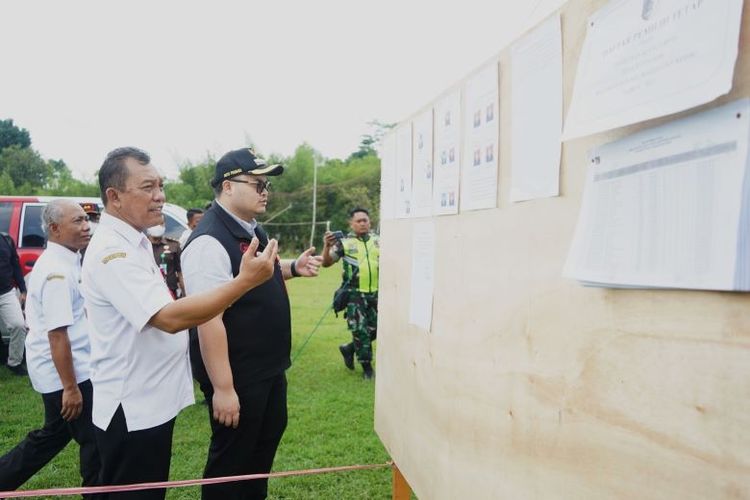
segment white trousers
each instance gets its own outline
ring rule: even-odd
[[[0,295],[0,327],[4,332],[8,332],[10,338],[7,364],[10,366],[17,366],[22,363],[26,334],[26,328],[23,313],[15,289],[4,294]]]

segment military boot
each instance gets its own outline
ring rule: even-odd
[[[375,375],[375,373],[372,367],[370,362],[362,362],[363,372],[363,379],[367,380],[374,379]]]
[[[354,347],[352,343],[347,344],[343,344],[338,347],[343,357],[345,365],[349,370],[354,370]]]

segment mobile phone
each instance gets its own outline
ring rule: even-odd
[[[340,240],[344,238],[344,234],[343,232],[339,230],[340,231],[335,231],[332,233],[335,239]]]

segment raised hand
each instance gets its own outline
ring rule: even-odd
[[[238,278],[242,280],[247,285],[247,289],[253,288],[263,283],[272,277],[274,270],[274,265],[277,260],[278,243],[275,239],[271,239],[262,253],[257,253],[259,242],[257,238],[253,238],[241,260]]]
[[[322,265],[323,259],[321,256],[314,256],[315,247],[310,247],[301,254],[295,261],[295,269],[300,276],[309,277],[313,277],[318,276],[320,266]]]

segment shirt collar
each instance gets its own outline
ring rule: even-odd
[[[135,229],[131,225],[120,219],[107,213],[106,210],[100,216],[99,227],[109,227],[124,238],[135,247],[141,246],[144,240],[151,245],[146,235],[142,232]]]
[[[66,247],[57,243],[48,240],[46,250],[44,251],[49,252],[63,260],[66,264],[77,265],[80,261],[80,255],[78,251],[73,251]]]
[[[224,206],[217,200],[213,201],[218,205],[231,217],[252,236],[256,235],[255,234],[255,229],[257,226],[257,222],[254,218],[253,220],[248,222],[241,219],[235,215]]]

